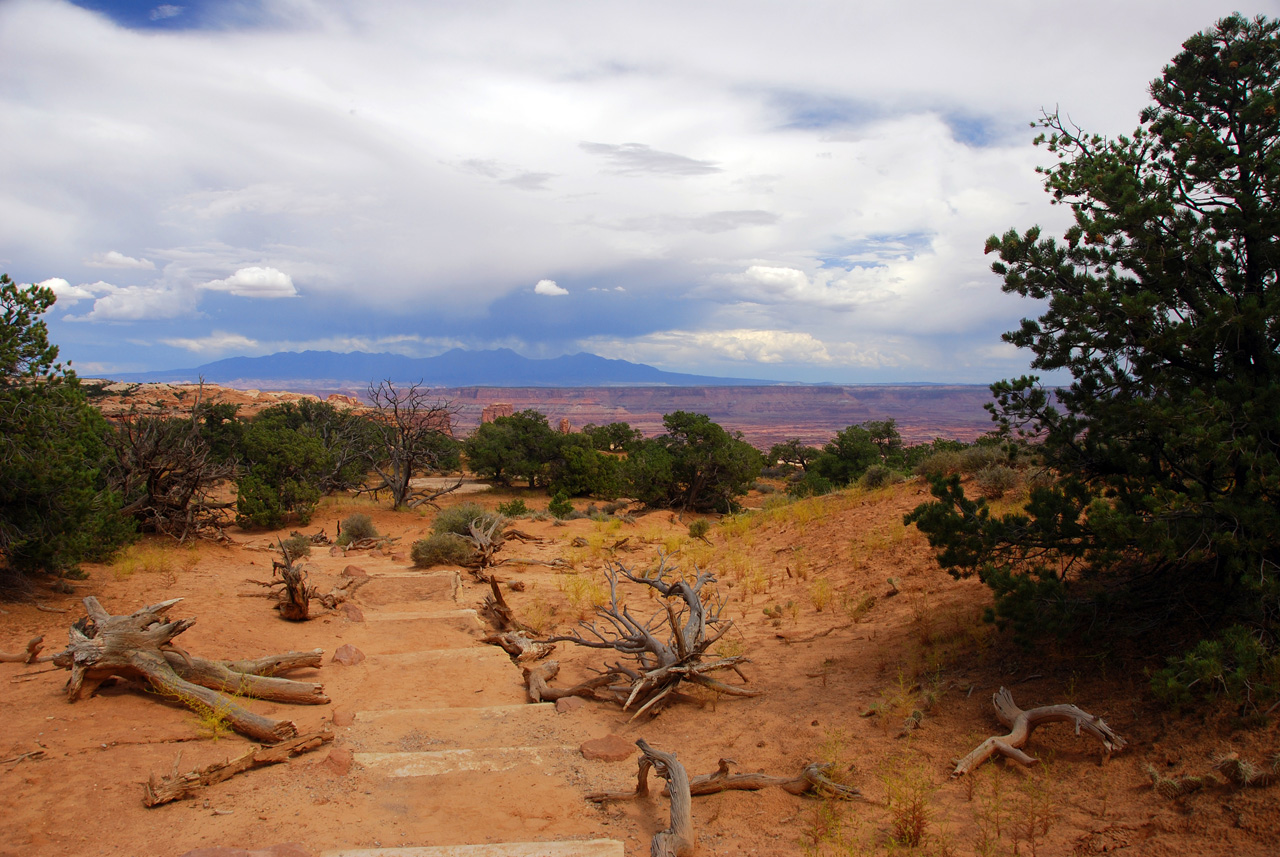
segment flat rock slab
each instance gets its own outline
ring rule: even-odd
[[[415,651],[454,648],[471,650],[486,632],[475,610],[448,608],[433,611],[385,612],[372,609],[365,611],[363,623],[350,623],[342,629],[342,640],[356,645],[367,654],[397,654]]]
[[[370,573],[368,581],[358,590],[357,597],[364,605],[375,606],[397,603],[413,603],[425,601],[455,603],[461,575],[455,571],[428,572],[406,571],[401,572],[382,572]]]
[[[470,708],[403,709],[356,712],[350,739],[363,751],[414,751],[463,747],[474,748],[510,746],[514,737],[528,745],[565,745],[576,740],[562,718],[558,720],[553,703],[539,703]]]
[[[493,773],[507,771],[520,766],[529,765],[539,768],[546,766],[554,756],[564,757],[574,752],[574,747],[506,747],[475,749],[457,749],[417,752],[354,753],[354,761],[366,769],[390,778],[427,777],[466,772]]]
[[[370,654],[366,666],[367,671],[355,693],[373,710],[417,708],[478,708],[491,706],[521,704],[527,700],[521,672],[499,647],[473,644],[467,648],[443,649],[385,654]],[[366,623],[362,629],[375,623]]]
[[[580,750],[584,758],[591,760],[598,760],[608,762],[618,762],[628,760],[638,749],[634,743],[614,734],[604,736],[581,743]]]
[[[621,841],[608,839],[588,840],[436,846],[402,847],[332,851],[321,852],[321,857],[625,857],[624,845]]]

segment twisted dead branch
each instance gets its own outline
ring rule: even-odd
[[[201,714],[213,713],[246,736],[269,744],[293,737],[297,731],[293,722],[270,719],[245,709],[219,691],[245,696],[306,704],[324,704],[329,702],[319,684],[270,677],[276,673],[298,667],[319,667],[322,652],[286,653],[250,661],[216,662],[194,657],[173,643],[174,638],[192,626],[196,619],[168,620],[165,614],[182,599],[176,598],[145,607],[129,615],[110,615],[92,595],[83,600],[88,615],[70,627],[68,648],[52,657],[55,665],[72,671],[67,686],[68,701],[75,702],[87,688],[91,691],[111,677],[143,678],[161,695],[176,700]]]
[[[990,737],[959,761],[951,776],[955,778],[971,772],[998,752],[1024,765],[1034,765],[1039,761],[1021,750],[1036,727],[1044,723],[1064,721],[1074,724],[1077,736],[1082,730],[1101,741],[1107,756],[1126,747],[1126,741],[1118,735],[1099,717],[1091,715],[1072,704],[1062,704],[1043,706],[1024,711],[1015,704],[1009,691],[1002,687],[993,696],[997,717],[1010,731],[1008,735]]]
[[[605,573],[610,585],[610,604],[596,609],[597,622],[579,622],[581,631],[549,637],[542,642],[570,642],[584,647],[614,650],[634,660],[635,668],[617,662],[601,673],[610,681],[591,690],[596,698],[616,698],[625,710],[635,709],[632,720],[649,710],[656,712],[673,696],[684,681],[730,696],[757,696],[760,691],[729,685],[707,674],[730,669],[747,682],[739,666],[747,661],[742,655],[705,660],[709,648],[732,627],[732,621],[720,618],[725,602],[712,602],[703,588],[716,581],[710,572],[700,572],[692,582],[667,565],[669,557],[663,554],[656,570],[637,576],[620,563],[610,563]],[[618,586],[620,579],[646,586],[661,596],[660,609],[646,619],[637,618],[621,600]]]

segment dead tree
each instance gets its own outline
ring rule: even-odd
[[[394,506],[414,508],[431,502],[461,487],[462,477],[446,488],[431,490],[413,489],[412,478],[423,473],[453,470],[458,460],[458,444],[453,438],[452,421],[458,409],[450,402],[433,399],[419,382],[398,390],[391,379],[369,385],[367,396],[376,413],[372,415],[378,431],[377,449],[371,464],[378,480],[364,486],[360,492],[376,493],[385,490],[390,491]]]
[[[278,574],[283,587],[279,593],[279,600],[275,607],[284,619],[292,621],[307,621],[310,617],[310,599],[319,593],[307,583],[308,574],[304,567],[295,564],[295,558],[291,557],[287,548],[281,539],[279,545],[284,561],[273,560],[273,576]]]
[[[691,778],[688,783],[691,796],[702,796],[734,790],[755,791],[774,786],[781,788],[794,796],[809,794],[851,800],[862,795],[857,788],[837,782],[828,775],[833,765],[826,763],[812,763],[805,766],[796,777],[785,777],[755,773],[731,773],[732,760],[721,758],[716,772]],[[586,794],[586,800],[594,802],[632,800],[648,791],[637,788],[636,792],[600,792]]]
[[[150,808],[197,794],[208,787],[224,781],[238,774],[258,767],[285,762],[291,757],[317,748],[333,740],[333,731],[324,730],[297,737],[268,748],[255,747],[237,758],[184,772],[180,769],[182,753],[178,752],[169,775],[159,776],[153,772],[144,786],[144,805]]]
[[[122,514],[135,518],[143,530],[169,535],[181,540],[210,531],[220,533],[234,504],[216,498],[214,493],[219,486],[234,475],[234,462],[217,461],[201,432],[199,419],[201,388],[189,418],[146,416],[131,412],[118,421],[109,440],[112,453],[105,469],[108,482],[123,500]]]
[[[50,656],[41,657],[40,653],[43,647],[43,635],[29,639],[23,652],[19,653],[10,653],[0,652],[0,662],[32,664],[42,661],[50,660]]]
[[[192,656],[174,644],[173,639],[193,625],[196,619],[168,620],[165,614],[182,599],[176,598],[143,608],[130,615],[110,615],[92,595],[83,599],[88,615],[71,626],[68,649],[53,656],[53,663],[72,672],[67,685],[68,701],[75,702],[88,686],[90,692],[108,678],[143,678],[160,694],[175,700],[202,714],[213,714],[227,721],[236,731],[263,743],[274,743],[297,735],[293,722],[275,720],[253,713],[221,693],[302,704],[328,704],[321,684],[272,677],[282,671],[302,667],[320,667],[322,652],[286,653],[250,661],[216,662]]]
[[[693,833],[691,792],[688,774],[674,753],[659,751],[649,746],[642,738],[635,742],[641,751],[636,787],[634,793],[608,793],[588,796],[592,800],[628,800],[646,797],[649,793],[648,776],[650,768],[669,783],[666,790],[670,798],[671,822],[668,828],[655,834],[651,842],[651,857],[687,857],[694,853],[695,841]]]
[[[971,772],[998,752],[1024,765],[1034,765],[1039,761],[1022,750],[1034,729],[1044,723],[1065,721],[1074,724],[1077,736],[1082,730],[1100,740],[1108,757],[1112,752],[1122,750],[1126,745],[1125,740],[1118,735],[1099,717],[1091,715],[1072,704],[1062,704],[1043,706],[1024,711],[1015,704],[1009,691],[1002,686],[992,699],[998,720],[1011,730],[1008,735],[990,737],[959,761],[951,776],[958,777]]]
[[[634,660],[634,667],[616,663],[602,672],[613,680],[606,688],[592,689],[595,696],[612,694],[622,704],[623,710],[636,709],[632,719],[651,709],[655,711],[686,681],[722,694],[737,696],[756,696],[759,692],[713,679],[707,673],[730,669],[746,680],[739,667],[746,659],[741,656],[705,660],[709,648],[732,627],[732,621],[719,618],[725,604],[705,601],[703,588],[716,580],[710,572],[702,572],[691,582],[676,574],[676,569],[668,567],[665,554],[651,574],[635,575],[620,563],[611,563],[605,571],[610,584],[610,605],[597,608],[597,622],[581,622],[579,632],[549,637],[544,642],[570,642],[587,647],[614,650]],[[662,597],[660,609],[646,619],[637,618],[619,599],[619,578],[650,588]]]

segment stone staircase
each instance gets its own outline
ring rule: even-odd
[[[634,768],[584,760],[577,747],[591,736],[591,725],[575,714],[558,713],[554,704],[526,705],[521,671],[502,649],[478,641],[486,631],[475,610],[458,604],[461,581],[459,572],[416,572],[382,559],[357,560],[370,577],[356,596],[365,617],[342,628],[342,641],[360,648],[366,660],[346,669],[333,694],[337,706],[352,713],[337,729],[339,745],[352,751],[353,770],[360,787],[350,798],[372,810],[355,816],[376,818],[389,812],[406,819],[433,819],[432,829],[484,830],[488,841],[389,842],[413,835],[389,829],[353,831],[352,841],[375,841],[377,846],[322,851],[327,857],[624,857],[623,841],[593,837],[599,818],[582,795],[606,782],[634,782]],[[575,838],[562,838],[567,828]]]

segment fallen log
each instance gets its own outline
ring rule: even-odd
[[[255,768],[287,761],[291,757],[312,750],[332,741],[334,737],[332,731],[320,731],[297,737],[271,747],[256,747],[237,758],[180,773],[181,751],[177,755],[170,773],[159,777],[153,773],[144,785],[144,806],[154,807],[190,796],[208,787],[224,781],[238,774]]]
[[[480,639],[484,643],[499,646],[512,656],[516,663],[520,663],[542,659],[550,655],[554,650],[556,646],[537,641],[529,637],[523,632],[516,631],[490,635]]]
[[[43,647],[43,636],[37,636],[28,641],[24,651],[20,653],[10,653],[0,652],[0,662],[5,662],[31,664],[37,663],[40,659],[40,652]],[[45,660],[50,660],[46,656]]]
[[[69,647],[52,658],[55,665],[72,671],[67,684],[68,701],[75,702],[88,687],[90,692],[107,679],[115,676],[144,678],[159,694],[174,699],[200,713],[214,712],[240,733],[268,744],[294,737],[297,731],[293,722],[276,720],[251,712],[217,691],[228,690],[248,696],[281,701],[320,704],[328,701],[321,685],[266,677],[271,673],[303,666],[318,666],[322,652],[288,653],[247,661],[221,663],[195,658],[172,643],[173,639],[193,625],[196,619],[167,620],[166,614],[181,598],[160,602],[124,616],[110,615],[92,595],[83,599],[88,615],[71,626]]]
[[[671,811],[670,826],[654,835],[651,844],[651,857],[687,857],[695,852],[691,810],[692,806],[690,782],[687,773],[675,754],[657,750],[651,747],[641,738],[634,743],[641,749],[635,792],[629,793],[601,793],[588,796],[588,800],[596,801],[617,800],[632,800],[649,796],[648,775],[651,767],[659,777],[667,780],[666,791],[670,799]]]
[[[550,660],[533,667],[523,667],[528,698],[531,703],[556,700],[572,696],[579,696],[584,698],[620,702],[625,698],[625,692],[621,690],[611,690],[610,686],[616,681],[612,673],[604,673],[570,688],[553,688],[548,683],[559,673],[560,665],[557,660]]]
[[[730,773],[731,760],[721,758],[716,773],[694,777],[689,780],[690,796],[703,796],[733,790],[754,791],[773,786],[779,787],[793,795],[811,794],[848,799],[862,796],[860,791],[854,787],[838,783],[827,775],[832,765],[815,762],[804,767],[799,775],[792,777],[773,776],[760,773]],[[593,802],[632,800],[637,797],[637,793],[627,792],[599,792],[587,794],[586,799]]]
[[[1060,704],[1043,706],[1024,711],[1015,704],[1009,691],[1002,687],[993,696],[997,717],[1010,731],[1008,735],[990,737],[957,763],[951,776],[955,778],[971,772],[998,752],[1026,766],[1035,764],[1039,761],[1022,750],[1034,729],[1044,723],[1066,721],[1074,724],[1077,735],[1083,730],[1101,741],[1107,756],[1126,747],[1126,741],[1118,735],[1099,717],[1091,715],[1072,704]]]

